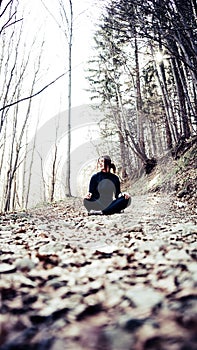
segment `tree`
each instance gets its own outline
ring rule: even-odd
[[[22,151],[24,144],[23,144],[26,127],[27,129],[28,121],[30,116],[30,112],[32,100],[29,98],[26,112],[25,117],[22,123],[19,120],[19,105],[17,104],[14,110],[14,117],[12,126],[13,128],[11,135],[11,144],[9,162],[9,169],[7,173],[7,180],[5,186],[5,204],[4,211],[8,211],[15,208],[15,203],[16,187],[15,182],[16,174],[18,169],[22,163],[25,156]],[[40,63],[42,54],[42,50],[44,43],[42,43],[41,50],[39,58],[38,56],[37,68],[35,68],[34,77],[33,77],[30,95],[31,95],[35,85],[40,68]],[[21,66],[21,72],[20,76],[24,75],[24,68],[27,62]],[[19,97],[21,92],[21,91],[20,84],[17,93]]]
[[[2,86],[1,84],[0,129],[1,138],[0,151],[0,161],[1,165],[0,169],[1,177],[0,187],[1,195],[1,208],[5,211],[13,210],[21,204],[22,193],[21,181],[22,167],[25,156],[24,152],[26,139],[26,133],[28,126],[32,101],[30,96],[34,95],[34,89],[39,78],[40,66],[44,42],[35,36],[30,42],[29,51],[23,39],[24,26],[23,21],[18,19],[18,1],[14,0],[0,3],[5,5],[0,16],[4,24],[1,29],[1,53],[0,51]],[[40,52],[37,57],[32,59],[32,54],[34,51],[34,45],[40,43]],[[29,96],[23,106],[18,102],[24,100],[22,96],[25,90]]]
[[[66,181],[65,179],[66,187],[65,185],[66,196],[71,196],[70,180],[71,158],[70,154],[71,146],[71,107],[72,98],[71,94],[72,82],[72,55],[73,33],[73,23],[74,19],[73,14],[73,5],[72,0],[69,0],[69,7],[68,11],[66,6],[64,0],[59,0],[59,6],[60,20],[54,17],[54,16],[50,11],[43,1],[42,2],[47,11],[48,11],[56,23],[58,27],[63,34],[66,41],[66,45],[68,45],[68,72],[69,76],[68,81],[68,119],[66,127],[67,129],[67,153],[66,170],[67,168],[66,175]]]
[[[1,179],[0,183],[1,197],[1,208],[6,211],[15,209],[19,205],[27,205],[28,201],[28,192],[31,186],[31,173],[29,178],[27,188],[22,181],[26,175],[26,169],[21,170],[26,164],[27,154],[24,153],[30,150],[26,146],[29,121],[31,115],[32,99],[40,94],[46,89],[68,73],[69,78],[68,83],[69,91],[68,95],[69,115],[68,121],[65,127],[68,131],[68,139],[67,176],[66,180],[68,185],[66,186],[67,195],[71,195],[70,190],[70,154],[71,136],[70,132],[71,124],[71,87],[72,53],[73,17],[72,0],[69,1],[69,10],[66,12],[64,1],[59,1],[59,11],[62,21],[61,28],[67,41],[68,55],[68,63],[67,72],[65,72],[52,81],[40,88],[41,80],[40,72],[43,67],[41,63],[41,56],[44,49],[44,43],[40,34],[36,33],[32,41],[32,45],[30,48],[30,40],[25,42],[24,14],[20,15],[22,8],[17,0],[5,0],[0,2],[0,17],[2,25],[0,29],[1,50],[0,55],[0,63],[1,82],[0,97],[1,101],[0,112],[0,132],[1,136],[0,145],[0,165]],[[55,182],[57,180],[55,176],[58,165],[54,158],[52,177]],[[54,198],[55,183],[52,186],[51,198]],[[40,44],[40,56],[35,56]],[[36,151],[32,150],[32,158]]]
[[[132,27],[131,20],[120,20],[120,9],[115,8],[113,0],[103,16],[103,20],[96,34],[96,49],[98,53],[97,64],[98,69],[89,70],[90,74],[88,78],[93,92],[99,90],[99,96],[105,104],[107,101],[111,109],[113,115],[114,108],[116,116],[120,116],[119,121],[115,120],[117,126],[120,133],[120,141],[123,137],[125,146],[128,144],[128,138],[129,136],[131,150],[136,153],[141,160],[146,166],[150,161],[146,153],[144,138],[144,114],[142,106],[141,85],[141,81],[139,63],[139,51],[137,34],[134,27]],[[136,128],[131,127],[126,109],[131,109],[131,104],[135,104],[136,124]],[[131,54],[134,59],[130,60]]]
[[[123,109],[132,109],[133,99],[128,99],[125,87],[127,83],[130,87],[130,93],[136,96],[136,133],[132,133],[135,127],[122,112],[121,116],[124,120],[127,134],[132,145],[132,149],[145,165],[146,171],[150,171],[155,164],[155,157],[150,156],[152,150],[156,150],[153,124],[148,122],[152,120],[152,112],[155,116],[153,120],[160,121],[163,126],[154,130],[158,134],[157,139],[161,136],[173,154],[173,149],[181,138],[189,138],[196,130],[196,54],[197,50],[196,43],[196,7],[191,0],[182,6],[182,1],[152,1],[142,2],[138,0],[110,0],[104,3],[102,21],[99,25],[101,37],[97,42],[97,69],[90,71],[89,79],[93,94],[98,90],[101,100],[105,96],[103,86],[109,86],[109,72],[116,70],[119,74],[118,79],[113,80],[114,86],[122,86],[118,93]],[[155,94],[145,93],[148,89],[145,78],[152,63],[152,72],[151,81],[154,85]],[[104,56],[108,62],[108,69],[103,77],[100,73]],[[117,89],[111,92],[111,102],[117,95]],[[116,63],[108,58],[114,56],[115,51]],[[111,43],[114,43],[114,51],[112,56]],[[124,73],[127,72],[127,77],[125,78],[122,67],[125,67]],[[103,46],[103,55],[98,54]],[[150,108],[146,109],[151,103],[152,107],[150,115]],[[160,52],[160,61],[157,57]]]
[[[69,56],[69,61],[68,68],[69,72],[68,93],[68,127],[67,125],[68,133],[67,154],[67,165],[66,184],[67,196],[71,196],[70,179],[71,158],[70,156],[71,144],[71,96],[72,76],[72,49],[73,29],[73,9],[72,2],[73,1],[69,0],[70,8],[70,20],[68,20],[62,1],[61,2],[61,7],[67,23],[68,29],[68,36]]]

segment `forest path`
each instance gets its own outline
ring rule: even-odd
[[[162,349],[173,350],[188,349],[193,350],[197,348],[197,294],[196,290],[197,280],[196,252],[197,248],[197,215],[190,212],[189,208],[171,195],[149,194],[132,198],[132,203],[123,213],[110,216],[88,216],[81,199],[72,198],[50,205],[32,209],[28,213],[22,212],[2,215],[0,224],[1,258],[0,270],[1,304],[1,327],[0,350],[17,350],[25,348],[32,350],[132,350],[155,350]]]

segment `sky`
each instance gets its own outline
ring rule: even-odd
[[[42,59],[42,76],[38,85],[38,90],[56,78],[67,70],[68,58],[67,50],[68,46],[64,36],[58,25],[60,18],[59,13],[58,0],[23,0],[20,5],[24,8],[24,32],[26,45],[30,44],[35,36],[45,41]],[[93,55],[93,36],[95,28],[95,24],[98,18],[99,10],[96,6],[96,0],[73,0],[74,25],[73,32],[72,61],[72,107],[78,106],[82,104],[90,103],[89,93],[84,90],[88,88],[88,83],[85,77],[88,59]],[[47,120],[62,111],[68,108],[68,74],[62,78],[33,101],[39,115],[39,126],[43,125]],[[38,53],[40,49],[38,42],[37,47]],[[34,46],[34,54],[37,54]]]

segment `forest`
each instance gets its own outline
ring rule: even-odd
[[[0,72],[1,76],[0,103],[0,350],[197,350],[197,207],[197,68],[197,4],[196,0],[29,0],[0,0]],[[127,205],[110,212],[105,210],[88,210],[82,192],[77,192],[77,181],[86,188],[96,163],[100,180],[85,198],[95,205],[93,192],[99,191],[95,202],[102,200],[102,190],[111,193],[110,205],[127,199]],[[109,154],[116,167],[118,177],[109,170],[116,168],[109,162],[97,162],[98,157]],[[74,106],[74,95],[79,101],[83,90],[90,100]],[[82,66],[81,56],[88,58]],[[82,18],[86,20],[84,31]],[[90,38],[91,52],[87,43]]]
[[[90,62],[89,79],[93,99],[99,97],[103,108],[107,110],[103,133],[114,133],[118,134],[120,149],[120,155],[122,162],[123,176],[131,175],[128,168],[137,170],[143,165],[147,174],[152,171],[158,159],[168,152],[172,156],[176,158],[183,144],[196,137],[197,116],[196,82],[196,12],[197,8],[195,0],[186,2],[178,1],[124,1],[110,1],[105,7],[101,22],[95,34],[96,50],[96,58]]]
[[[88,60],[85,73],[89,86],[88,91],[94,108],[101,110],[103,117],[99,123],[103,141],[110,139],[116,140],[116,146],[112,151],[121,171],[122,180],[138,177],[143,173],[149,174],[163,157],[177,159],[183,150],[196,143],[197,139],[197,26],[197,5],[196,0],[183,1],[179,0],[149,0],[145,2],[138,0],[100,0],[96,2],[100,9],[100,16],[95,26],[94,39],[94,53]],[[73,23],[73,2],[56,1],[61,13],[59,24],[65,35],[66,69],[69,74],[62,73],[49,81],[40,79],[46,74],[47,69],[43,69],[42,61],[47,55],[44,44],[44,39],[36,34],[32,41],[28,42],[28,32],[24,33],[23,23],[26,19],[19,9],[19,0],[2,0],[0,6],[0,34],[1,38],[0,67],[1,71],[0,110],[1,115],[0,130],[0,186],[1,196],[0,211],[7,211],[28,207],[28,196],[33,174],[29,173],[27,178],[27,167],[32,167],[27,162],[27,155],[33,160],[35,153],[35,144],[30,151],[28,147],[29,134],[33,125],[37,123],[33,110],[39,102],[35,97],[50,87],[55,90],[55,82],[64,76],[69,91],[67,106],[69,112],[68,131],[72,123],[71,89],[72,85],[72,44],[74,28]],[[55,193],[56,175],[58,166],[57,157],[58,148],[56,143],[49,184],[44,183],[44,176],[41,180],[47,189],[46,200],[53,201],[56,197]],[[66,195],[71,195],[69,187],[70,165],[71,158],[70,149],[70,133],[68,132],[68,141],[66,189]]]

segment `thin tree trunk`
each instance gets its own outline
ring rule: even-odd
[[[55,187],[56,179],[56,171],[57,155],[57,149],[58,151],[57,142],[55,145],[54,160],[53,158],[52,173],[51,185],[50,194],[50,202],[53,202],[54,200]]]
[[[71,174],[71,98],[72,78],[72,50],[73,30],[73,9],[72,2],[73,1],[69,0],[70,8],[70,19],[69,34],[69,38],[68,42],[69,46],[69,72],[68,91],[68,118],[67,129],[68,133],[67,144],[67,160],[66,165],[67,163],[66,172],[66,196],[71,196],[70,178]]]
[[[136,80],[136,105],[137,125],[137,138],[139,146],[141,151],[144,155],[146,154],[145,150],[144,133],[144,124],[142,106],[141,88],[140,77],[139,61],[138,52],[138,44],[136,36],[136,32],[135,35],[135,60]]]

